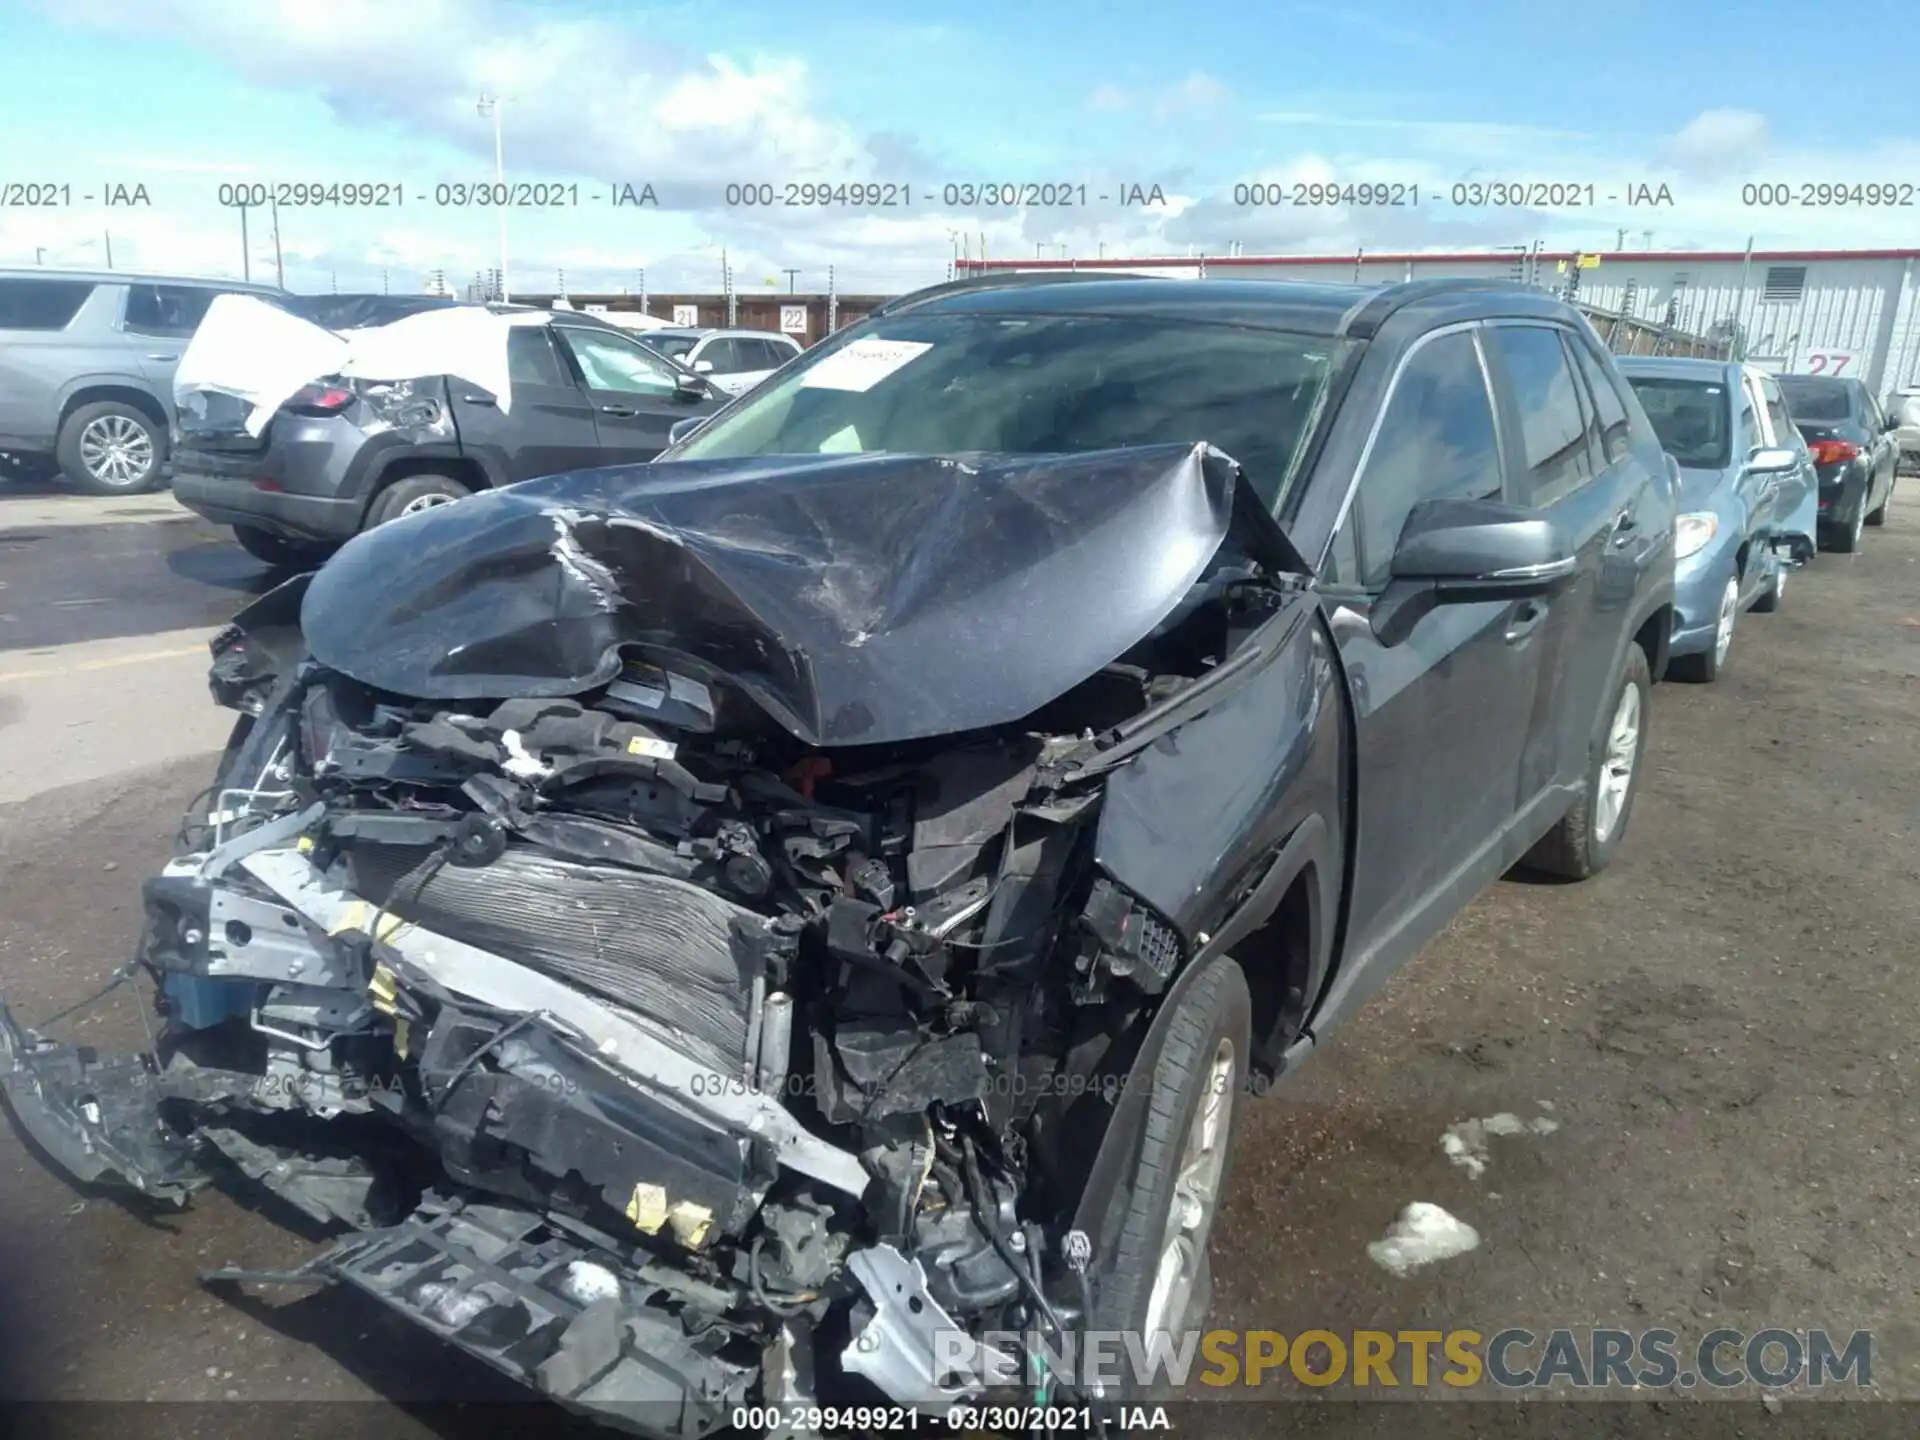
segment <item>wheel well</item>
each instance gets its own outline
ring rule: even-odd
[[[1633,639],[1648,657],[1651,679],[1657,683],[1665,678],[1669,657],[1674,613],[1672,605],[1661,605],[1644,623]]]
[[[169,420],[163,407],[152,395],[131,386],[102,385],[85,388],[76,392],[64,404],[59,415],[58,428],[63,430],[70,416],[81,406],[102,401],[113,401],[126,404],[140,411],[157,425],[164,446],[169,428]]]
[[[362,515],[369,513],[381,494],[400,480],[423,474],[439,475],[456,480],[476,491],[490,487],[486,473],[477,462],[461,456],[401,456],[380,472],[375,484],[366,497]]]
[[[1311,861],[1291,883],[1274,911],[1262,925],[1233,946],[1233,955],[1245,975],[1252,1004],[1253,1061],[1257,1065],[1270,1067],[1301,1030],[1313,997],[1317,872]]]

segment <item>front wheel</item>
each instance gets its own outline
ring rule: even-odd
[[[1881,526],[1885,524],[1893,495],[1894,487],[1897,482],[1896,478],[1890,478],[1886,495],[1879,506],[1864,517],[1864,524],[1874,526]]]
[[[1238,1103],[1245,1086],[1251,1034],[1251,1002],[1244,975],[1236,962],[1216,960],[1176,998],[1165,1043],[1154,1067],[1134,1171],[1114,1202],[1125,1209],[1111,1258],[1092,1273],[1094,1327],[1146,1336],[1160,1331],[1175,1336],[1200,1326],[1210,1301],[1209,1237],[1225,1186]]]
[[[1789,563],[1785,557],[1775,556],[1773,576],[1768,589],[1756,599],[1752,607],[1755,612],[1768,613],[1778,612],[1783,603]]]
[[[1727,663],[1740,609],[1740,576],[1736,573],[1724,587],[1717,608],[1715,632],[1711,648],[1704,652],[1671,657],[1668,673],[1674,678],[1693,683],[1711,683],[1719,678]]]
[[[1626,829],[1637,788],[1645,744],[1652,675],[1646,653],[1636,644],[1629,647],[1625,674],[1615,697],[1609,722],[1595,749],[1583,794],[1557,825],[1533,847],[1523,863],[1538,871],[1570,879],[1586,879],[1599,872],[1611,861]]]

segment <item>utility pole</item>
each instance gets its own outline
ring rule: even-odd
[[[783,269],[789,280],[789,295],[797,293],[796,284],[798,269],[792,268]]]
[[[502,130],[502,109],[504,97],[484,92],[477,103],[480,115],[491,117],[493,124],[496,167],[496,185],[504,193],[505,189]],[[495,196],[498,201],[500,274],[499,298],[504,304],[508,299],[507,195],[502,193]]]
[[[35,247],[36,259],[36,266],[44,266],[44,255],[45,251],[44,247]]]
[[[110,230],[103,232],[105,258],[107,269],[111,271],[114,267],[112,255]]]
[[[243,279],[250,282],[250,244],[248,234],[247,205],[239,206],[240,216],[243,254]]]
[[[834,265],[829,265],[828,280],[828,308],[827,327],[829,334],[837,331],[838,309],[838,301],[835,269]]]
[[[383,267],[382,274],[382,291],[383,295],[390,294],[390,279],[388,267]]]
[[[270,194],[269,198],[276,269],[276,280],[278,287],[284,290],[284,268],[280,234],[277,215],[277,196]]]
[[[645,314],[650,313],[649,309],[648,288],[645,268],[641,267],[638,273],[640,297],[640,313]]]
[[[339,293],[337,277],[337,270],[331,270],[330,274],[331,292],[336,295]]]
[[[1624,252],[1625,248],[1625,237],[1627,232],[1624,227],[1620,227],[1617,231],[1616,252]]]

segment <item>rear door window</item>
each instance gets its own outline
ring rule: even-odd
[[[1592,345],[1582,337],[1569,335],[1567,339],[1594,403],[1603,463],[1609,466],[1625,457],[1631,448],[1631,429],[1628,413],[1610,368],[1596,354]]]
[[[1491,328],[1486,338],[1503,371],[1516,409],[1522,447],[1519,502],[1537,507],[1548,506],[1586,484],[1595,474],[1586,418],[1571,367],[1557,327],[1531,325],[1502,325]]]
[[[0,329],[55,331],[66,328],[96,288],[91,281],[24,279],[0,279]]]
[[[144,334],[183,338],[191,336],[219,291],[206,287],[153,284],[135,284],[129,287],[124,321],[126,329]]]
[[[562,369],[545,327],[522,326],[513,328],[508,339],[508,362],[510,383],[517,385],[570,386],[571,382]]]
[[[747,361],[743,355],[741,342],[724,337],[709,342],[698,354],[698,359],[711,362],[714,375],[732,375],[760,367]]]
[[[639,344],[610,333],[582,327],[564,327],[555,332],[576,359],[590,389],[663,397],[674,394],[679,383],[671,365]]]
[[[1759,380],[1762,397],[1771,431],[1771,444],[1797,449],[1801,442],[1797,431],[1793,424],[1783,396],[1777,383],[1763,375]]]
[[[1437,336],[1412,353],[1399,373],[1360,477],[1347,525],[1353,528],[1357,552],[1349,562],[1359,571],[1359,583],[1371,590],[1387,583],[1392,556],[1410,511],[1419,503],[1437,498],[1493,498],[1502,492],[1502,475],[1494,416],[1472,332],[1462,331]]]

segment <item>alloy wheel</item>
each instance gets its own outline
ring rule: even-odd
[[[429,494],[419,496],[405,504],[397,514],[403,516],[419,513],[425,510],[449,504],[457,497],[440,494]]]
[[[1208,1237],[1218,1206],[1237,1082],[1237,1059],[1233,1042],[1224,1036],[1217,1044],[1203,1081],[1203,1090],[1184,1143],[1146,1316],[1145,1333],[1175,1333],[1180,1329],[1206,1263]]]
[[[1642,703],[1640,687],[1629,680],[1623,690],[1609,732],[1596,799],[1594,828],[1595,840],[1602,844],[1609,838],[1623,813],[1631,790],[1641,734]]]
[[[126,415],[107,414],[99,416],[87,423],[80,435],[79,450],[82,463],[93,480],[105,487],[123,489],[141,484],[151,469],[154,458],[153,439],[145,428]]]

